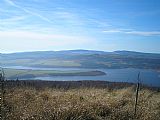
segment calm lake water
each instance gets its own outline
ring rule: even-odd
[[[59,76],[47,77],[43,77],[29,78],[27,79],[42,80],[59,81],[71,81],[88,80],[101,80],[108,81],[121,82],[125,82],[136,83],[137,82],[137,78],[139,71],[140,73],[140,79],[142,84],[147,84],[145,85],[160,87],[160,73],[156,71],[153,70],[143,69],[128,68],[122,69],[92,69],[74,68],[41,68],[33,67],[15,66],[8,66],[4,68],[20,69],[24,69],[41,70],[59,70],[63,71],[74,70],[82,70],[86,71],[91,70],[98,70],[102,71],[106,73],[106,75],[100,76]]]

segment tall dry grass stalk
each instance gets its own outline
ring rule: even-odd
[[[5,96],[4,98],[5,91],[4,87],[5,85],[5,81],[4,72],[2,68],[0,71],[0,118],[1,120],[5,120],[6,119],[6,115],[5,112],[6,114],[5,109]]]

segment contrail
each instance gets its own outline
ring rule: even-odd
[[[37,13],[33,12],[18,5],[13,2],[14,1],[8,0],[4,0],[4,1],[13,6],[22,10],[27,13],[38,17],[45,21],[50,22],[48,23],[52,23],[52,21],[45,17]]]

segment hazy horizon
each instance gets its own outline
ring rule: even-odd
[[[44,50],[30,51],[24,51],[10,52],[0,52],[0,54],[7,54],[18,53],[22,53],[35,52],[53,52],[66,51],[72,51],[76,50],[74,51],[79,50],[81,50],[84,51],[82,50],[86,51],[84,50],[89,51],[93,51],[106,52],[115,52],[119,51],[126,52],[132,52],[145,53],[158,54],[160,54],[160,53],[152,52],[144,52],[138,51],[126,50],[122,50],[108,51],[101,50],[89,49],[65,49],[67,50],[61,49],[63,50]]]
[[[0,53],[28,52],[29,51],[52,51],[67,50],[82,49],[104,51],[110,52],[120,50],[133,51],[149,53],[160,53],[160,9],[160,0],[140,0],[128,0],[124,1],[120,0],[94,0],[90,2],[86,0],[72,0],[68,1],[64,0],[29,0],[25,1],[19,0],[0,0]]]

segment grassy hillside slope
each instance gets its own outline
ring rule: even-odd
[[[22,87],[9,87],[6,91],[5,96],[6,94],[7,114],[7,120],[133,120],[131,119],[140,120],[159,120],[160,116],[160,92],[147,89],[141,89],[139,96],[138,105],[138,110],[136,118],[134,117],[135,87],[129,87],[117,89],[101,88],[87,87],[63,89],[63,88],[57,89],[59,88],[51,88],[45,87],[42,89],[37,89],[34,87]]]

